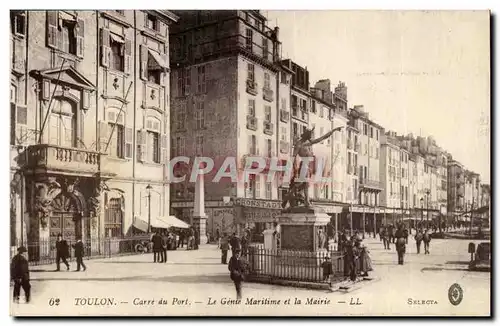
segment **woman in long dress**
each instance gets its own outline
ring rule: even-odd
[[[359,271],[361,276],[367,277],[369,272],[373,270],[372,265],[371,259],[369,255],[369,251],[365,245],[358,242],[357,245],[359,249],[360,254],[359,261]]]

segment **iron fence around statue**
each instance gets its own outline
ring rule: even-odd
[[[316,252],[286,250],[276,249],[276,250],[251,247],[248,253],[248,279],[256,281],[271,282],[274,280],[282,280],[302,282],[323,283],[330,282],[324,277],[322,264],[328,256],[332,264],[333,281],[341,281],[344,277],[344,256],[341,252],[330,250],[324,250]]]

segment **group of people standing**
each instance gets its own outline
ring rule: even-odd
[[[373,270],[371,258],[370,258],[368,249],[362,242],[363,240],[361,234],[357,230],[351,237],[347,230],[341,233],[339,241],[339,251],[344,254],[344,276],[355,282],[358,276],[365,277],[369,276],[369,272]],[[328,266],[326,263],[323,267],[325,275],[325,265]]]

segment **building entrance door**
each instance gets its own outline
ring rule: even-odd
[[[61,194],[55,198],[52,205],[52,211],[50,221],[50,242],[54,244],[57,239],[58,234],[62,234],[64,239],[65,239],[69,242],[74,243],[77,237],[81,237],[82,236],[80,212],[77,209],[73,199],[65,194]]]

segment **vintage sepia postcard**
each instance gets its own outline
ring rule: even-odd
[[[345,11],[167,10],[10,10],[10,314],[16,316],[491,316],[490,55],[490,11]]]

